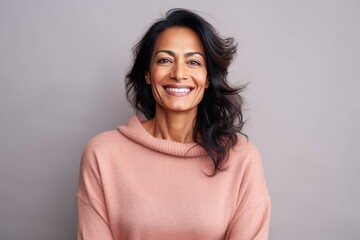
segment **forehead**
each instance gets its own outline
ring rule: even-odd
[[[185,27],[180,27],[172,27],[167,29],[160,34],[155,43],[154,50],[165,50],[163,49],[171,50],[194,51],[198,51],[204,53],[203,45],[198,35],[194,31],[189,28]]]

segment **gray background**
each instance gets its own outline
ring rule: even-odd
[[[360,239],[360,140],[360,99],[359,95],[360,65],[360,1],[237,1],[225,0],[213,2],[207,1],[86,1],[73,1],[0,1],[0,8],[0,195],[0,240],[30,240],[75,239],[76,227],[76,211],[75,196],[80,155],[87,140],[101,131],[113,129],[127,120],[133,113],[124,96],[124,76],[131,63],[131,48],[150,23],[172,7],[183,7],[197,10],[220,30],[223,35],[235,37],[239,43],[238,56],[229,73],[233,83],[251,82],[246,93],[247,102],[245,114],[248,121],[245,130],[262,154],[273,207],[270,240],[333,240]]]

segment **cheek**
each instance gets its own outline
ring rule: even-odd
[[[167,73],[166,69],[162,68],[157,68],[159,67],[156,66],[152,67],[151,72],[151,81],[154,83],[160,82],[167,74]]]
[[[207,72],[202,72],[198,74],[197,77],[199,85],[201,85],[205,87],[208,87]]]

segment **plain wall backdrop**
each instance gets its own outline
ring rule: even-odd
[[[124,77],[132,61],[131,49],[152,21],[162,16],[169,8],[180,7],[195,10],[212,23],[224,36],[234,36],[239,44],[237,57],[230,70],[230,79],[233,84],[250,83],[245,95],[247,124],[244,130],[261,151],[268,185],[272,199],[271,240],[360,240],[360,93],[360,1],[212,1],[144,1],[84,1],[0,1],[0,240],[51,240],[76,238],[76,201],[75,197],[81,152],[88,139],[103,131],[110,130],[126,122],[133,112],[125,98]]]

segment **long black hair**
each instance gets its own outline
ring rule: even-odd
[[[238,133],[243,134],[241,133],[244,123],[242,110],[243,100],[240,93],[246,86],[232,87],[227,82],[228,69],[236,53],[237,45],[232,38],[224,38],[216,31],[212,25],[199,15],[191,11],[177,8],[169,10],[164,17],[153,23],[133,49],[133,54],[134,58],[132,67],[126,76],[126,82],[127,98],[134,108],[141,113],[148,119],[154,118],[156,109],[156,103],[151,91],[151,87],[146,83],[145,78],[146,73],[150,71],[151,58],[156,40],[161,33],[170,27],[180,26],[189,28],[195,32],[199,37],[205,50],[205,54],[208,80],[210,84],[198,106],[197,114],[193,134],[194,141],[204,147],[214,164],[214,169],[213,174],[222,169],[222,162],[228,158],[228,151],[238,142]]]

